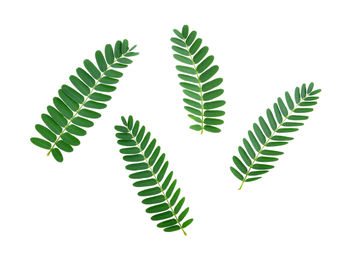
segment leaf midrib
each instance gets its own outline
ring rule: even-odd
[[[181,223],[178,219],[178,218],[169,201],[168,197],[167,197],[165,192],[160,184],[160,183],[156,175],[153,170],[153,169],[149,163],[148,159],[146,158],[135,137],[132,133],[128,126],[125,126],[132,137],[133,140],[135,141],[136,145],[144,159],[144,162],[148,165],[148,169],[150,170],[152,174],[154,179],[156,180],[157,184],[169,207],[176,221],[180,228],[183,232],[186,237],[187,235],[187,234],[184,230]]]
[[[294,113],[295,109],[300,106],[300,103],[304,102],[304,99],[308,97],[310,94],[311,93],[306,93],[305,97],[302,98],[288,114],[275,130],[273,132],[270,137],[268,137],[267,141],[264,143],[249,167],[248,171],[247,171],[245,176],[238,190],[241,190],[243,186],[243,185],[247,179],[250,172],[251,172],[252,166],[253,166],[263,150],[270,141],[272,137],[276,134],[277,130],[288,120],[289,116]]]
[[[65,132],[66,132],[67,128],[71,125],[73,120],[74,120],[85,105],[90,98],[91,94],[94,93],[95,88],[98,84],[99,85],[100,80],[104,77],[105,72],[106,72],[110,69],[112,65],[116,64],[118,60],[119,59],[126,56],[124,55],[129,52],[129,50],[123,54],[119,57],[114,59],[113,63],[112,63],[107,66],[106,70],[102,72],[100,77],[97,79],[95,84],[91,87],[91,91],[90,92],[85,98],[83,102],[76,112],[74,114],[68,121],[66,125],[60,133],[56,140],[55,140],[48,153],[47,154],[48,157],[52,151],[55,147],[57,143]]]
[[[186,47],[187,52],[189,53],[189,57],[192,63],[194,69],[196,73],[196,79],[197,77],[200,92],[201,106],[201,134],[203,134],[204,126],[204,102],[203,98],[202,85],[200,80],[198,70],[197,72],[197,67],[193,59],[193,57],[189,49],[189,47],[186,42],[184,38],[183,41]]]

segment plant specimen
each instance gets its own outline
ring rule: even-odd
[[[72,74],[69,78],[75,89],[67,85],[63,85],[58,92],[59,97],[53,97],[53,105],[48,105],[47,110],[48,114],[42,114],[41,118],[45,125],[38,124],[34,127],[43,138],[31,137],[31,142],[37,146],[42,148],[48,150],[47,155],[51,153],[58,162],[63,162],[63,157],[61,151],[69,152],[73,152],[73,146],[79,146],[80,140],[75,136],[83,136],[87,133],[85,128],[91,127],[95,124],[89,119],[96,119],[101,117],[99,110],[106,108],[105,102],[110,100],[111,96],[107,94],[116,90],[114,84],[118,83],[119,79],[124,74],[119,70],[126,67],[133,62],[128,58],[139,54],[133,51],[136,46],[130,48],[127,40],[115,42],[114,49],[110,43],[105,46],[104,55],[100,50],[96,51],[95,55],[97,66],[87,59],[84,62],[85,69],[79,67],[76,70],[77,76]]]
[[[225,100],[218,100],[217,98],[223,94],[224,90],[217,87],[223,82],[223,78],[213,78],[220,68],[216,65],[212,65],[215,57],[211,55],[207,56],[209,49],[207,46],[202,46],[202,39],[197,37],[197,31],[189,31],[188,25],[184,25],[181,32],[175,29],[174,32],[177,37],[170,38],[174,44],[172,48],[176,53],[172,56],[182,64],[175,67],[181,73],[177,76],[183,81],[179,84],[184,88],[183,92],[186,96],[183,100],[187,106],[183,107],[189,112],[188,116],[195,121],[196,124],[190,126],[190,128],[203,134],[204,129],[209,132],[217,133],[221,131],[221,129],[217,127],[225,122],[221,118],[225,113],[223,110],[217,110],[225,104]]]
[[[177,180],[173,178],[173,171],[167,172],[169,163],[165,159],[165,154],[161,152],[160,147],[156,145],[156,139],[151,139],[151,133],[147,132],[144,126],[141,127],[139,120],[134,122],[133,116],[129,116],[127,120],[122,116],[122,125],[115,126],[116,134],[118,144],[124,147],[119,151],[124,155],[123,159],[127,162],[126,169],[133,172],[128,176],[135,181],[132,185],[143,189],[137,194],[143,198],[142,203],[148,206],[146,212],[152,214],[151,220],[160,221],[157,226],[167,232],[182,230],[186,236],[185,228],[192,223],[193,219],[184,220],[189,211],[189,207],[181,211],[181,209],[185,201],[185,197],[180,196],[181,188],[176,188]]]
[[[271,163],[277,161],[279,156],[284,153],[276,150],[276,147],[285,145],[294,138],[290,136],[286,136],[286,134],[296,132],[303,123],[308,118],[307,114],[313,111],[313,106],[317,104],[318,96],[314,96],[322,90],[314,90],[314,84],[310,83],[307,89],[305,83],[300,88],[296,87],[294,94],[294,101],[288,92],[285,93],[285,100],[287,107],[281,98],[278,98],[277,103],[273,104],[273,111],[268,108],[266,112],[268,124],[262,116],[259,117],[259,125],[256,123],[253,124],[253,130],[248,132],[249,141],[244,138],[243,140],[244,148],[240,146],[238,150],[240,157],[233,156],[233,161],[236,167],[230,167],[231,171],[241,182],[240,190],[245,182],[251,182],[259,179],[266,173],[274,167]]]

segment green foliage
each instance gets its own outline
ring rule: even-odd
[[[233,155],[233,160],[235,167],[230,167],[232,174],[242,182],[239,189],[241,189],[244,183],[254,181],[260,179],[262,175],[268,172],[275,166],[270,164],[278,160],[277,156],[284,154],[274,148],[285,145],[294,138],[290,136],[285,135],[291,133],[298,131],[298,127],[303,125],[303,121],[308,119],[307,113],[314,111],[312,106],[316,105],[319,97],[315,96],[322,90],[313,90],[314,84],[311,82],[307,89],[304,83],[301,88],[297,87],[294,93],[294,101],[288,92],[285,93],[285,102],[280,97],[273,106],[273,110],[267,109],[266,113],[267,117],[267,121],[261,115],[259,118],[259,124],[253,123],[253,131],[248,132],[249,139],[243,139],[244,147],[238,147],[240,158]]]
[[[216,88],[223,82],[223,78],[213,78],[219,69],[218,65],[212,65],[215,57],[211,55],[207,56],[209,49],[207,46],[202,46],[202,39],[198,38],[196,31],[190,31],[188,26],[184,25],[181,32],[175,29],[174,32],[177,36],[170,39],[175,44],[171,47],[176,53],[173,55],[175,59],[179,61],[182,65],[177,65],[176,69],[180,72],[179,77],[183,81],[179,83],[184,89],[183,91],[186,96],[183,100],[186,104],[185,109],[189,112],[188,116],[197,123],[189,127],[196,131],[201,131],[201,135],[204,129],[209,132],[217,133],[221,131],[217,126],[223,124],[223,120],[219,118],[225,114],[225,112],[221,110],[216,110],[225,104],[225,101],[216,99],[223,94],[224,90]]]
[[[95,55],[97,66],[89,60],[84,61],[85,69],[79,67],[76,70],[77,75],[73,75],[68,77],[75,88],[64,84],[58,92],[59,97],[53,98],[53,106],[47,106],[48,114],[42,114],[42,120],[45,125],[38,124],[34,127],[43,138],[30,138],[31,142],[37,146],[48,150],[47,156],[51,153],[58,162],[63,162],[63,157],[61,151],[69,152],[73,152],[73,146],[79,146],[80,140],[75,136],[83,136],[87,134],[85,128],[91,127],[95,124],[89,119],[96,119],[102,117],[98,110],[103,109],[107,106],[104,102],[110,101],[111,96],[107,94],[116,90],[115,84],[118,83],[119,79],[124,74],[117,70],[126,67],[133,61],[128,58],[139,54],[133,51],[136,46],[129,49],[128,40],[116,41],[114,48],[109,43],[105,47],[104,55],[101,51],[96,51]]]
[[[131,171],[130,178],[136,180],[132,185],[143,189],[137,194],[143,198],[142,203],[148,206],[146,212],[152,214],[151,220],[160,221],[157,226],[167,232],[182,230],[186,236],[184,228],[191,224],[193,219],[184,220],[190,208],[185,209],[180,213],[186,197],[180,197],[180,188],[176,188],[177,179],[173,179],[173,172],[167,172],[169,162],[165,160],[165,154],[161,152],[160,147],[156,145],[156,139],[151,139],[151,133],[147,132],[144,126],[141,127],[139,120],[134,122],[132,115],[127,120],[122,116],[122,125],[114,126],[117,131],[116,136],[118,139],[118,144],[124,147],[119,151],[124,155],[123,159],[127,162],[126,169]]]

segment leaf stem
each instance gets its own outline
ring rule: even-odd
[[[296,104],[296,105],[290,112],[273,132],[270,137],[268,137],[267,141],[264,143],[249,167],[248,171],[247,171],[245,176],[238,190],[241,190],[248,177],[248,176],[251,171],[252,167],[255,163],[263,150],[270,141],[280,127],[283,126],[284,122],[286,122],[291,114],[293,114],[293,113],[298,106],[299,108],[300,103],[302,103],[303,102],[305,98],[309,96],[309,93],[307,93],[304,98],[301,99],[299,103]]]
[[[183,232],[186,237],[187,235],[187,234],[182,226],[181,222],[179,221],[177,216],[170,203],[168,197],[167,197],[165,192],[159,182],[158,178],[157,178],[155,173],[154,173],[153,169],[149,163],[148,159],[145,156],[142,149],[140,148],[139,144],[136,140],[135,136],[133,135],[131,130],[126,126],[125,126],[128,130],[130,135],[131,135],[133,140],[135,141],[136,145],[140,152],[140,153],[143,157],[145,162],[148,166],[148,168],[151,172],[153,176],[153,177],[156,181],[158,186],[159,187],[162,194],[166,200],[166,202],[168,205],[176,221],[180,228]]]
[[[203,134],[204,128],[204,106],[203,97],[202,86],[197,69],[195,62],[194,62],[192,54],[191,54],[187,44],[185,40],[183,40],[186,46],[186,50],[188,51],[190,59],[192,63],[194,69],[196,73],[196,77],[198,81],[200,95],[201,103],[201,135]]]
[[[103,77],[106,71],[108,71],[110,67],[118,61],[118,59],[119,59],[125,56],[125,54],[129,52],[129,49],[127,52],[123,54],[118,58],[116,58],[114,62],[112,64],[108,65],[105,71],[101,73],[101,76],[97,79],[95,84],[91,87],[91,91],[90,92],[85,98],[83,102],[78,109],[74,114],[68,121],[65,127],[63,127],[63,129],[49,150],[47,154],[48,157],[52,151],[55,147],[57,143],[65,132],[67,128],[71,125],[72,121],[75,119],[86,103],[90,98],[91,95],[94,91],[96,86],[99,85],[99,82]]]

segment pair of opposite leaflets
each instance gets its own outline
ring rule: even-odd
[[[123,75],[122,70],[132,63],[131,58],[139,54],[135,51],[136,45],[129,48],[128,40],[116,41],[114,46],[107,44],[103,52],[98,50],[95,54],[96,65],[88,59],[83,62],[85,69],[78,67],[75,75],[71,75],[69,79],[73,86],[63,85],[58,92],[58,97],[53,97],[53,105],[47,106],[47,113],[40,115],[44,125],[38,124],[34,127],[43,138],[32,137],[31,142],[37,146],[48,150],[47,155],[52,154],[55,160],[62,163],[63,159],[61,151],[72,152],[74,147],[79,145],[80,141],[77,137],[86,135],[86,129],[94,125],[93,120],[101,117],[100,110],[107,107],[106,102],[112,99],[109,93],[117,90],[115,86]],[[133,172],[128,176],[135,181],[133,185],[142,189],[137,194],[143,198],[142,203],[147,205],[146,212],[152,214],[151,219],[158,222],[157,226],[167,232],[181,230],[186,235],[185,228],[192,223],[193,218],[186,218],[190,208],[183,207],[186,197],[180,196],[181,190],[176,187],[177,180],[173,176],[173,172],[167,171],[169,164],[156,141],[140,122],[131,116],[121,118],[121,124],[115,126],[117,142],[121,147],[120,152],[127,163],[125,168]],[[271,164],[276,161],[283,152],[275,149],[286,144],[293,139],[290,134],[297,131],[304,121],[308,118],[307,114],[313,111],[313,106],[317,104],[319,90],[314,90],[314,83],[295,88],[293,98],[289,92],[285,92],[285,100],[279,97],[272,107],[266,110],[266,118],[260,116],[257,123],[253,123],[253,129],[248,131],[248,137],[243,139],[243,146],[238,147],[238,155],[232,158],[234,166],[229,167],[234,176],[241,181],[240,190],[245,182],[256,181],[275,166]],[[208,54],[210,48],[202,45],[202,39],[197,36],[197,31],[190,31],[188,26],[184,24],[182,31],[174,30],[176,37],[171,38],[172,48],[175,53],[174,58],[181,63],[175,67],[180,72],[178,76],[181,80],[180,84],[183,88],[185,107],[194,123],[190,128],[201,133],[205,132],[218,133],[222,130],[218,127],[225,122],[221,119],[226,113],[220,108],[225,105],[225,101],[218,99],[224,92],[220,87],[224,79],[215,77],[220,67],[213,65],[214,56]]]

